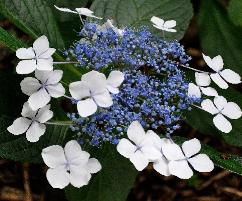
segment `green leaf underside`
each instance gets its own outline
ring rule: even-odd
[[[17,26],[21,29],[29,34],[33,37],[36,38],[42,35],[46,35],[49,39],[51,44],[58,48],[64,48],[64,43],[61,36],[56,23],[54,17],[50,8],[44,0],[0,0],[0,12]]]
[[[199,16],[199,26],[201,35],[200,35],[202,47],[204,53],[211,56],[215,56],[220,54],[224,59],[225,64],[225,68],[229,68],[241,74],[242,74],[242,45],[241,47],[242,40],[241,33],[242,35],[242,30],[234,26],[229,20],[226,11],[215,1],[202,1],[201,8]],[[216,135],[217,137],[222,138],[228,143],[235,146],[242,147],[242,119],[233,120],[227,119],[232,123],[233,129],[230,133],[226,134],[221,132],[214,126],[213,121],[213,116],[206,112],[196,108],[193,108],[192,112],[187,112],[186,120],[189,124],[203,133],[208,134]],[[219,89],[214,83],[214,85],[218,91],[219,95],[226,97],[229,102],[236,102],[242,109],[242,95],[237,91],[231,87],[226,90]],[[192,78],[194,81],[194,72]],[[209,99],[213,99],[213,97],[208,97]]]
[[[135,181],[135,179],[138,173],[134,168],[132,164],[125,158],[118,153],[116,149],[113,145],[105,145],[101,148],[95,151],[97,152],[90,155],[98,159],[102,165],[102,170],[91,178],[90,184],[79,189],[73,187],[69,187],[65,189],[66,195],[69,201],[92,201],[96,200],[101,201],[125,201]]]
[[[0,43],[4,45],[5,46],[9,47],[12,51],[14,51],[19,48],[22,47],[26,47],[26,45],[22,41],[18,39],[14,36],[6,31],[2,28],[0,26]]]
[[[158,34],[162,37],[162,32],[156,30],[158,29],[153,28],[152,24],[150,20],[152,16],[156,16],[164,19],[169,20],[173,19],[177,21],[177,33],[170,33],[166,32],[165,35],[166,39],[176,39],[178,40],[182,38],[186,30],[191,19],[193,14],[191,2],[188,0],[126,0],[97,0],[92,4],[91,8],[95,13],[96,16],[100,16],[104,18],[104,20],[113,19],[117,23],[118,27],[122,28],[125,26],[130,26],[139,28],[141,26],[149,26],[153,32]]]

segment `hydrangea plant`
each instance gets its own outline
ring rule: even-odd
[[[241,78],[239,74],[230,69],[224,68],[223,58],[219,55],[213,58],[203,54],[204,61],[211,70],[207,71],[199,70],[190,66],[189,62],[192,58],[186,54],[183,46],[176,40],[170,40],[166,38],[166,32],[175,33],[180,31],[176,29],[177,22],[173,19],[165,20],[155,16],[150,17],[150,26],[144,25],[137,27],[127,26],[117,27],[114,20],[108,19],[104,22],[87,8],[78,8],[74,9],[55,7],[58,11],[80,16],[82,27],[77,33],[78,39],[68,48],[58,50],[66,61],[61,61],[54,55],[58,47],[50,48],[49,39],[44,35],[37,38],[31,48],[25,46],[16,48],[16,56],[20,60],[16,67],[16,72],[24,77],[20,83],[21,92],[27,96],[26,101],[23,105],[21,115],[7,126],[8,135],[17,135],[26,134],[26,139],[33,146],[45,136],[49,126],[67,126],[70,132],[61,144],[57,139],[41,148],[41,156],[44,162],[49,168],[46,173],[47,180],[53,188],[62,189],[70,185],[80,189],[90,184],[92,175],[102,174],[106,167],[102,163],[102,154],[96,158],[91,155],[96,153],[108,146],[115,147],[112,151],[117,153],[124,161],[129,160],[129,165],[134,167],[138,172],[144,170],[147,166],[151,166],[160,174],[164,176],[173,175],[181,179],[190,179],[193,175],[193,170],[200,172],[211,172],[214,168],[214,164],[230,169],[219,160],[217,153],[205,150],[198,139],[181,139],[174,137],[175,131],[181,128],[181,122],[187,118],[191,110],[197,108],[212,115],[214,126],[227,136],[232,130],[232,125],[229,120],[239,119],[242,115],[241,107],[220,95],[220,91],[211,86],[212,81],[223,90],[228,89],[229,85],[241,83]],[[57,121],[61,106],[56,99],[61,99],[68,102],[69,110],[64,109],[67,121]],[[66,80],[65,75],[69,67],[78,74],[78,78]],[[191,82],[186,73],[186,69],[195,73],[195,82]],[[152,25],[157,30],[158,34],[154,34],[151,30]],[[19,46],[23,43],[15,41]]]

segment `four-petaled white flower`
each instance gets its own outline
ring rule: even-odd
[[[213,119],[213,122],[216,127],[220,130],[225,133],[229,133],[232,129],[232,125],[231,124],[225,117],[225,116],[231,119],[237,119],[241,117],[242,116],[242,112],[240,108],[236,103],[232,102],[227,102],[227,101],[224,97],[220,96],[214,98],[214,104],[211,100],[207,99],[203,101],[202,101],[201,105],[203,110],[204,110],[215,116]]]
[[[120,140],[120,141],[117,146],[117,151],[122,155],[130,160],[138,171],[142,171],[149,163],[158,159],[161,157],[160,151],[155,148],[150,142],[148,133],[150,132],[149,130],[146,134],[141,124],[137,121],[135,121],[131,123],[131,124],[128,128],[127,133],[128,137],[130,140],[124,138]]]
[[[210,77],[208,73],[200,73],[196,72],[195,75],[196,86],[194,83],[189,83],[188,94],[188,96],[194,96],[201,99],[202,93],[208,96],[218,96],[218,94],[216,90],[214,88],[210,87],[209,86],[211,82],[211,81]]]
[[[112,98],[109,92],[109,91],[113,93],[118,93],[118,89],[117,87],[122,83],[123,79],[123,73],[122,73],[118,71],[114,71],[110,73],[108,80],[106,79],[105,75],[96,71],[92,71],[87,73],[82,76],[81,81],[74,82],[70,84],[69,89],[70,92],[72,96],[76,101],[77,99],[77,108],[78,112],[81,117],[86,117],[91,115],[95,113],[97,109],[97,106],[104,108],[108,108],[108,107],[112,106],[113,103]]]
[[[173,143],[167,143],[163,145],[162,150],[164,155],[168,160],[168,166],[170,174],[171,174],[178,177],[182,179],[188,179],[192,177],[193,173],[192,169],[190,168],[189,163],[196,171],[203,172],[211,172],[214,168],[214,164],[206,154],[198,154],[201,148],[201,145],[198,139],[193,139],[192,140],[186,141],[182,144],[182,150],[177,144]]]
[[[53,61],[52,56],[56,50],[57,49],[52,48],[49,48],[49,42],[46,36],[41,36],[33,43],[33,47],[29,48],[21,48],[16,51],[16,55],[19,59],[23,59],[23,60],[19,62],[16,68],[17,73],[20,74],[27,74],[32,73],[35,69],[41,70],[45,70],[49,71],[53,70]]]
[[[45,133],[46,127],[44,123],[51,119],[53,117],[53,113],[50,109],[50,105],[48,105],[36,111],[33,111],[30,107],[27,101],[23,106],[22,113],[21,112],[22,117],[17,118],[13,123],[12,125],[7,128],[7,130],[11,133],[15,135],[19,135],[25,133],[26,131],[26,137],[28,141],[33,142],[37,142],[41,136]]]
[[[228,86],[227,82],[233,84],[237,84],[241,83],[241,79],[240,75],[233,71],[229,69],[224,69],[223,71],[223,67],[224,65],[222,57],[219,55],[215,57],[212,60],[210,57],[203,54],[203,57],[206,63],[210,68],[216,72],[217,73],[211,73],[210,76],[211,78],[219,87],[223,89],[227,89],[228,87]]]
[[[105,30],[109,28],[111,28],[114,32],[120,36],[123,36],[124,30],[123,29],[119,29],[113,25],[113,20],[109,20],[109,18],[106,23],[104,23],[101,27],[100,25],[100,30]]]
[[[158,17],[154,16],[151,18],[151,22],[152,22],[154,27],[161,30],[169,32],[176,32],[176,29],[173,28],[176,27],[176,22],[175,20],[171,20],[165,21],[162,19]]]
[[[50,146],[42,150],[42,157],[45,163],[49,168],[46,173],[47,179],[50,184],[53,188],[58,188],[62,189],[71,183],[75,187],[79,188],[83,186],[88,184],[91,178],[91,174],[96,173],[101,170],[101,165],[98,160],[94,158],[90,158],[90,154],[87,152],[82,150],[80,145],[74,140],[67,142],[63,150],[62,146],[56,145]]]
[[[30,96],[28,102],[30,106],[33,110],[36,110],[43,107],[48,104],[51,99],[51,97],[58,98],[64,95],[65,94],[65,90],[61,83],[58,82],[62,79],[63,71],[59,70],[49,71],[40,71],[36,70],[35,72],[35,76],[37,79],[30,77],[25,78],[20,84],[23,93],[29,96]]]
[[[97,17],[94,15],[93,14],[94,12],[87,8],[77,8],[74,10],[72,10],[68,8],[63,8],[57,7],[55,4],[55,8],[63,12],[65,12],[77,14],[81,16],[85,16],[99,19],[103,19],[99,17]]]

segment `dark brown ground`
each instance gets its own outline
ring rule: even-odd
[[[128,198],[128,201],[242,201],[242,181],[240,176],[217,168],[210,174],[197,174],[190,180],[181,180],[174,177],[163,177],[150,168],[146,168],[148,169],[140,173]],[[65,201],[63,191],[52,189],[47,182],[45,176],[45,166],[43,165],[22,164],[11,161],[0,159],[0,201]],[[187,33],[182,42],[185,46],[188,52],[194,59],[193,63],[197,66],[204,66],[201,56],[197,34],[196,21],[194,19]],[[228,153],[228,146],[229,148],[229,153],[232,153],[241,155],[241,150],[231,147],[217,139],[199,134],[198,132],[184,125],[184,129],[179,132],[184,133],[188,133],[190,137],[196,137],[216,148],[223,153]],[[5,47],[0,47],[0,68],[5,68],[12,67],[12,62],[15,57],[13,53],[10,53]],[[0,23],[1,26],[10,31],[16,32],[16,28],[11,25],[8,21],[2,20]],[[25,35],[20,32],[17,35],[23,39],[28,39]]]

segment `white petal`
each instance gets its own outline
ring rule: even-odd
[[[14,121],[12,125],[7,128],[7,130],[11,133],[15,135],[19,135],[25,133],[30,125],[31,124],[31,120],[28,119],[23,117],[19,117],[21,118],[18,118]]]
[[[211,81],[210,77],[208,73],[200,73],[196,72],[195,75],[196,82],[198,86],[209,86],[211,82]]]
[[[185,157],[181,149],[178,145],[174,143],[170,144],[166,143],[168,144],[164,144],[162,147],[162,150],[165,157],[169,160],[181,160],[185,158]]]
[[[89,173],[93,174],[98,172],[100,171],[102,167],[100,163],[97,159],[93,158],[90,158],[88,161],[87,165],[87,169]]]
[[[225,133],[229,133],[232,129],[232,125],[231,124],[222,114],[220,114],[216,115],[213,119],[213,122],[216,127],[221,131]]]
[[[49,94],[47,93],[46,89],[43,88],[41,89],[35,93],[30,96],[28,100],[28,102],[30,106],[33,110],[36,110],[43,107],[48,104],[51,98]]]
[[[198,153],[201,149],[201,144],[199,140],[195,138],[184,142],[182,145],[182,149],[186,157],[190,158],[192,156]]]
[[[46,86],[46,88],[51,97],[57,98],[62,97],[65,93],[65,88],[61,85],[63,84],[57,83],[59,84],[51,85]]]
[[[77,166],[82,165],[87,163],[90,156],[91,155],[84,151],[82,151],[81,147],[76,140],[71,140],[66,144],[64,149],[67,161],[71,165]]]
[[[161,146],[162,148],[163,141],[154,131],[150,130],[148,130],[145,136],[145,138],[142,142],[142,146],[146,145],[147,146],[154,146],[157,150],[161,151]]]
[[[112,106],[113,104],[112,98],[108,90],[106,89],[105,91],[99,94],[95,95],[93,95],[93,98],[98,106],[106,108]]]
[[[108,86],[109,85],[113,87],[117,87],[116,88],[120,86],[124,80],[124,74],[122,72],[118,71],[112,71],[109,75],[107,79]]]
[[[79,101],[78,101],[77,105],[77,109],[80,116],[83,117],[87,117],[93,114],[97,111],[97,106],[95,102],[91,99],[90,98],[85,100]]]
[[[210,172],[214,169],[214,165],[212,161],[210,159],[206,154],[199,154],[187,160],[189,161],[189,162],[193,167],[196,171],[201,172]]]
[[[23,79],[20,84],[22,92],[27,95],[29,96],[38,91],[39,88],[40,90],[41,85],[37,79],[31,77],[27,77]]]
[[[189,83],[188,92],[188,96],[190,97],[194,97],[192,96],[199,98],[201,98],[201,92],[199,86],[196,85],[192,83]]]
[[[176,21],[174,20],[167,20],[169,21],[165,21],[164,26],[166,28],[170,29],[175,27],[176,25]]]
[[[241,83],[241,78],[239,74],[229,69],[224,69],[226,70],[221,71],[220,74],[226,81],[232,84],[237,84]]]
[[[52,71],[53,69],[53,60],[51,59],[37,59],[37,69],[39,70],[48,71]]]
[[[46,84],[58,84],[56,83],[60,82],[61,79],[63,75],[63,71],[61,70],[53,70],[55,71],[49,72],[48,82],[47,80]]]
[[[46,84],[47,80],[49,79],[49,75],[52,73],[49,71],[40,70],[36,69],[35,72],[35,76],[42,84]]]
[[[108,91],[112,93],[113,94],[118,94],[119,93],[119,89],[115,87],[113,87],[109,85],[107,85],[107,87]]]
[[[107,82],[105,75],[102,73],[100,73],[96,71],[91,71],[83,75],[82,76],[81,80],[87,82],[92,93],[95,94],[101,93],[106,90]]]
[[[34,60],[23,60],[19,62],[16,68],[16,72],[19,74],[27,74],[31,73],[37,68],[36,61]]]
[[[32,48],[19,48],[16,52],[16,56],[20,59],[31,59],[35,58],[35,54]]]
[[[67,161],[66,160],[64,153],[64,151],[62,147],[58,145],[54,145],[47,147],[43,149],[41,155],[45,164],[49,167],[51,168],[55,168],[62,165],[65,165]]]
[[[137,170],[140,171],[141,171],[147,167],[149,163],[149,161],[144,154],[143,155],[141,151],[137,151],[131,156],[130,160],[134,165]]]
[[[33,119],[36,115],[37,111],[32,110],[31,107],[30,107],[28,102],[25,102],[22,109],[21,115],[24,117],[30,118]]]
[[[223,65],[224,65],[222,57],[219,55],[215,57],[212,59],[210,57],[203,54],[203,57],[208,66],[216,72],[218,72],[223,69]]]
[[[218,73],[213,73],[215,74],[211,74],[210,76],[213,81],[221,88],[223,89],[227,89],[228,87],[228,85]]]
[[[70,182],[70,177],[65,168],[61,166],[61,167],[56,168],[52,169],[48,169],[46,175],[47,179],[49,183],[53,188],[57,188],[62,189],[66,187]]]
[[[42,36],[40,37],[34,42],[33,47],[34,50],[37,56],[38,56],[46,52],[49,48],[49,42],[47,37],[46,36]]]
[[[156,171],[162,175],[167,176],[171,175],[170,174],[168,166],[168,161],[164,158],[166,157],[163,157],[161,158],[157,161],[153,163],[153,167]]]
[[[177,32],[176,29],[163,28],[162,30],[169,32]]]
[[[193,176],[193,172],[191,168],[189,166],[187,161],[185,160],[181,160],[183,161],[173,161],[169,162],[169,165],[168,165],[170,173],[171,174],[178,177],[178,178],[183,179],[188,179],[192,177]]]
[[[236,103],[232,102],[228,102],[225,106],[223,110],[222,109],[222,114],[223,114],[231,119],[237,119],[241,117],[242,116],[242,112],[240,108]]]
[[[56,49],[54,48],[47,48],[49,49],[40,55],[39,56],[40,59],[48,59],[49,58],[55,53]]]
[[[93,11],[89,10],[91,9],[85,8],[76,8],[75,10],[79,13],[77,14],[84,15],[89,15],[93,14]]]
[[[219,96],[214,98],[214,103],[217,108],[217,109],[221,111],[227,104],[227,100],[222,96]]]
[[[88,184],[91,178],[91,174],[85,169],[81,167],[74,167],[76,168],[71,168],[70,173],[70,182],[74,187],[79,188],[83,186]]]
[[[148,160],[152,162],[158,160],[162,155],[161,156],[161,151],[156,148],[153,146],[145,146],[141,147],[141,152],[145,155]]]
[[[72,97],[77,100],[80,100],[87,97],[90,97],[90,90],[87,82],[81,81],[76,81],[78,82],[74,82],[69,85],[69,90],[71,94]]]
[[[134,145],[128,140],[124,138],[120,140],[117,146],[117,151],[123,156],[127,158],[130,158],[135,152],[137,148],[135,145]]]
[[[200,87],[201,90],[204,95],[211,96],[218,96],[218,94],[216,90],[214,88],[210,87]]]
[[[164,26],[164,20],[158,17],[154,16],[151,18],[151,22],[158,26]]]
[[[55,4],[54,6],[55,8],[63,12],[67,12],[77,14],[79,14],[75,11],[71,10],[67,8],[63,8],[57,7]]]
[[[41,123],[44,123],[51,119],[53,117],[53,113],[50,109],[50,105],[48,105],[44,107],[39,109],[37,114],[36,116],[36,120]]]
[[[213,115],[218,113],[219,111],[215,106],[213,102],[209,99],[206,99],[202,101],[201,105],[202,109],[209,113]]]
[[[45,133],[46,127],[44,124],[36,123],[38,122],[32,122],[31,126],[29,128],[26,133],[26,137],[29,142],[37,142],[41,136]]]
[[[145,137],[145,132],[141,124],[137,121],[133,121],[129,127],[128,128],[127,132],[128,138],[132,141],[137,145],[140,145],[142,141]]]

